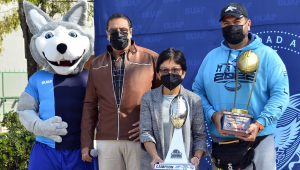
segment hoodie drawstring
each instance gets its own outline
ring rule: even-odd
[[[227,68],[229,64],[229,61],[231,53],[231,49],[230,49],[227,61],[225,69],[224,74],[227,73]],[[238,59],[242,51],[239,51],[238,58],[237,56],[236,63],[238,62]],[[237,67],[237,63],[236,66]],[[237,68],[237,69],[238,69],[239,68]]]
[[[227,73],[227,68],[228,66],[231,53],[231,49],[230,49],[228,57],[227,62],[225,69],[224,74]]]

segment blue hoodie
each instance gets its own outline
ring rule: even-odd
[[[201,65],[192,87],[193,91],[201,97],[205,118],[210,124],[210,134],[215,137],[232,138],[236,137],[233,135],[223,136],[219,134],[211,118],[214,112],[220,111],[227,108],[227,111],[234,107],[235,81],[235,70],[237,58],[242,52],[250,50],[255,52],[259,56],[260,64],[256,80],[248,109],[250,114],[254,116],[252,123],[256,121],[263,125],[264,127],[263,131],[257,134],[260,136],[274,134],[278,120],[285,110],[289,102],[289,86],[287,72],[284,64],[281,59],[275,51],[269,47],[261,43],[261,39],[257,35],[249,33],[251,38],[250,44],[240,49],[235,50],[230,48],[225,41],[222,41],[221,46],[208,53]],[[254,74],[246,75],[239,72],[239,81],[235,108],[240,109],[246,109],[248,99],[252,85]]]

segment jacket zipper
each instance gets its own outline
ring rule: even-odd
[[[108,67],[108,64],[104,65],[106,66],[101,66],[97,68],[92,68],[94,69],[98,69],[106,67]]]
[[[124,71],[123,82],[121,94],[120,105],[118,106],[115,94],[114,86],[113,88],[114,94],[113,94],[115,98],[116,104],[118,108],[118,129],[117,136],[117,140],[119,140],[119,128],[120,124],[119,126],[120,120],[120,109],[122,98],[123,91],[124,85],[125,70],[126,66],[125,62],[126,60],[126,55],[124,58]],[[110,58],[110,62],[112,63],[111,56],[111,55],[109,52]],[[111,75],[112,73],[112,64],[111,65]],[[112,87],[113,85],[113,77],[112,79]]]
[[[128,64],[131,65],[131,64],[140,65],[150,65],[152,64],[140,63],[129,62]]]
[[[124,81],[126,70],[126,58],[127,52],[125,52],[124,61],[124,69],[123,82],[121,94],[120,103],[118,110],[118,133],[117,140],[119,140],[119,125],[120,121],[119,123],[120,119],[120,108],[122,100],[123,91],[124,87]]]

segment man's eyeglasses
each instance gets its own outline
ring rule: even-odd
[[[120,29],[116,28],[113,28],[107,31],[109,32],[107,33],[111,34],[119,32],[126,33],[128,33],[129,30],[126,28],[118,28]]]
[[[160,71],[162,75],[166,75],[170,73],[171,72],[173,74],[179,74],[182,69],[180,68],[174,68],[170,69],[166,68],[162,68],[161,70],[160,68]]]

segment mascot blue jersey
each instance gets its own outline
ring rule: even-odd
[[[65,75],[53,74],[43,70],[37,72],[30,77],[28,84],[25,91],[34,97],[39,103],[39,116],[42,120],[46,120],[52,117],[56,116],[60,116],[68,125],[67,129],[68,133],[64,136],[62,136],[62,143],[57,143],[53,140],[50,139],[43,136],[37,136],[36,141],[46,144],[51,147],[56,149],[67,150],[76,149],[80,148],[80,137],[81,131],[80,127],[82,114],[83,104],[86,88],[86,84],[88,76],[88,70],[84,69],[79,74],[73,75]]]

